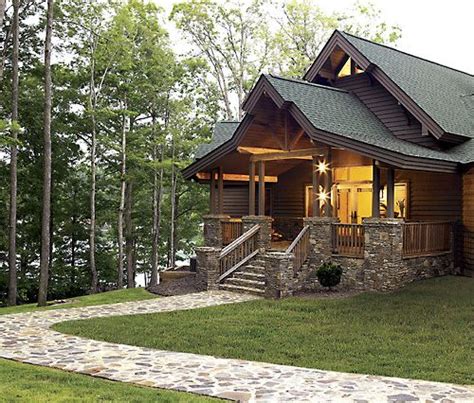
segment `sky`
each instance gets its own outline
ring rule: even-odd
[[[469,73],[474,75],[474,54],[472,45],[474,37],[473,23],[474,7],[474,2],[469,0],[430,0],[370,0],[376,7],[381,10],[385,21],[390,24],[396,24],[402,28],[402,37],[396,45],[398,49]],[[314,0],[314,4],[328,11],[342,11],[353,8],[354,0]],[[175,0],[153,0],[169,12]],[[226,0],[217,0],[224,4]]]

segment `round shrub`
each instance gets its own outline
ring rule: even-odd
[[[316,273],[319,283],[324,287],[332,288],[340,283],[343,270],[339,265],[332,263],[325,263],[319,267]]]

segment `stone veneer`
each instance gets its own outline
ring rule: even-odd
[[[204,225],[204,240],[205,246],[214,247],[222,247],[222,220],[231,218],[227,215],[207,215],[203,217]]]
[[[272,218],[268,216],[247,216],[243,217],[242,216],[243,233],[251,229],[254,225],[259,225],[260,229],[258,233],[258,237],[257,241],[259,250],[263,252],[271,248],[272,222]]]
[[[197,268],[196,279],[197,285],[200,290],[214,290],[218,289],[219,267],[219,260],[218,260],[221,250],[220,248],[210,247],[198,247],[195,249],[197,262]]]
[[[296,291],[305,290],[312,291],[321,289],[314,272],[325,262],[333,262],[339,264],[343,269],[342,283],[336,288],[366,291],[389,291],[397,289],[412,281],[454,273],[454,252],[418,257],[404,257],[402,252],[403,238],[403,220],[375,218],[364,219],[365,244],[364,257],[358,258],[332,254],[332,225],[338,222],[338,218],[326,217],[313,217],[304,219],[304,225],[309,227],[310,256],[298,271],[293,270],[293,255],[280,251],[271,251],[272,218],[264,216],[248,216],[242,218],[244,232],[256,225],[261,225],[258,237],[259,258],[265,261],[266,286],[265,297],[277,298],[293,295]],[[204,247],[196,249],[198,264],[197,279],[202,289],[212,290],[218,288],[219,266],[218,257],[221,249],[217,232],[221,227],[217,222],[224,216],[206,216],[207,236],[211,237],[205,244],[218,244],[220,247]]]

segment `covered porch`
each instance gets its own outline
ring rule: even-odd
[[[452,248],[452,226],[457,214],[457,201],[451,200],[441,193],[440,185],[457,187],[455,175],[401,170],[345,149],[322,145],[318,147],[290,151],[253,147],[239,147],[238,152],[248,168],[246,172],[237,171],[235,162],[223,164],[200,178],[209,182],[210,190],[210,215],[220,219],[221,245],[226,246],[243,233],[242,216],[271,217],[271,250],[287,250],[303,229],[305,218],[329,217],[332,223],[331,236],[332,254],[363,258],[365,239],[364,222],[370,219],[398,219],[403,228],[403,253],[406,257],[449,252]]]

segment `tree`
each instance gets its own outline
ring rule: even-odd
[[[182,30],[192,43],[203,55],[210,65],[213,77],[218,86],[227,119],[241,118],[243,114],[242,105],[244,98],[262,71],[268,64],[272,41],[267,25],[266,0],[253,0],[247,7],[238,2],[229,1],[224,4],[220,4],[212,0],[192,0],[174,5],[171,16],[180,30]],[[237,99],[237,113],[232,100],[234,93]]]
[[[51,127],[52,93],[51,61],[52,45],[53,21],[53,12],[54,0],[47,0],[47,7],[46,33],[45,44],[45,74],[44,72],[45,79],[44,90],[45,94],[44,107],[44,124],[43,189],[43,204],[42,217],[41,240],[40,269],[40,278],[38,296],[38,306],[45,306],[47,302],[47,297],[49,273],[50,247],[51,199],[51,166],[52,162],[51,139]]]
[[[17,295],[17,274],[16,263],[17,255],[16,246],[17,228],[16,224],[17,216],[17,151],[18,129],[19,79],[19,10],[20,4],[19,0],[13,0],[14,13],[13,20],[13,40],[12,63],[12,127],[11,132],[12,142],[10,156],[10,195],[9,218],[9,282],[8,301],[9,305],[16,305]],[[2,4],[0,2],[0,14],[3,16]],[[3,9],[6,3],[3,2]]]
[[[273,67],[280,75],[301,78],[314,60],[331,33],[336,29],[344,31],[382,43],[395,43],[400,36],[401,30],[397,25],[389,25],[382,20],[382,13],[371,4],[365,5],[361,3],[356,3],[353,9],[347,12],[339,12],[327,13],[317,6],[310,0],[292,0],[280,4],[283,13],[275,18],[279,28],[275,35],[275,51],[272,58]]]

